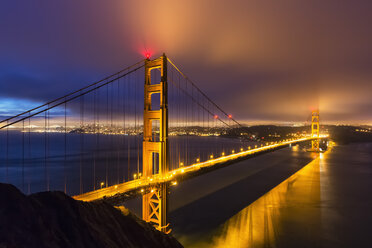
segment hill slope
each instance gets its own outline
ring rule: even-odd
[[[102,247],[183,247],[180,243],[171,236],[166,235],[156,230],[148,224],[140,220],[132,214],[125,215],[119,210],[104,202],[91,203],[76,201],[70,197],[61,192],[44,192],[26,196],[13,186],[8,184],[0,184],[0,247],[90,247],[88,248]]]

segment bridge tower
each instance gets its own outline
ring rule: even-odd
[[[312,137],[317,137],[317,139],[312,140],[312,145],[311,150],[314,151],[319,152],[319,128],[320,130],[319,121],[319,110],[315,110],[313,111],[312,112],[312,118],[311,129],[311,133]]]
[[[168,94],[167,71],[167,59],[164,53],[162,56],[154,60],[145,60],[145,75],[144,98],[144,108],[143,147],[143,177],[146,178],[157,173],[160,177],[166,176],[169,169],[169,159],[168,128]],[[171,231],[166,230],[168,226],[167,219],[167,196],[168,186],[165,182],[151,189],[151,191],[143,195],[142,210],[143,220],[152,224],[159,230],[166,233]],[[152,82],[151,74],[152,70],[160,70],[161,78],[161,82]],[[156,109],[153,103],[155,94],[160,94],[160,109]],[[153,131],[154,124],[157,120],[159,123],[159,136]]]

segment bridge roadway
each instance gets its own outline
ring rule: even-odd
[[[129,192],[138,191],[139,194],[150,191],[154,187],[162,183],[169,183],[173,185],[177,184],[178,178],[194,173],[202,169],[216,167],[219,165],[235,161],[233,160],[244,159],[267,151],[280,149],[292,144],[309,141],[316,139],[318,137],[304,137],[297,139],[293,139],[275,143],[268,145],[247,150],[239,151],[239,152],[215,158],[202,162],[197,163],[170,171],[166,175],[162,177],[158,174],[152,176],[147,178],[141,178],[115,185],[78,195],[73,196],[73,199],[85,201],[92,201],[101,199],[105,197],[114,197]],[[327,135],[320,135],[320,139],[329,137]]]

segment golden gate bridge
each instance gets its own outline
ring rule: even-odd
[[[61,190],[78,200],[89,201],[105,199],[114,203],[119,202],[129,195],[142,195],[142,216],[144,220],[151,223],[159,230],[168,233],[170,229],[167,220],[167,198],[169,187],[187,179],[244,159],[302,142],[311,142],[311,151],[320,152],[319,141],[328,137],[319,133],[319,111],[313,111],[311,115],[311,134],[265,143],[247,131],[245,127],[213,101],[168,58],[164,55],[152,61],[148,58],[92,84],[19,114],[0,121],[0,181],[13,183],[26,193],[48,190]]]

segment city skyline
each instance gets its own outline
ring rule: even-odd
[[[20,5],[12,1],[5,1],[0,12],[2,20],[0,27],[3,37],[0,43],[1,58],[0,81],[0,116],[12,115],[84,86],[126,66],[145,58],[145,54],[150,54],[153,59],[164,52],[178,64],[208,95],[241,122],[249,125],[273,123],[278,124],[296,124],[306,121],[309,111],[319,107],[322,122],[333,124],[372,124],[371,107],[372,75],[368,66],[372,60],[371,42],[372,36],[369,30],[371,2],[359,1],[355,3],[342,3],[335,1],[305,3],[296,1],[281,3],[271,1],[264,3],[257,1],[234,1],[227,6],[222,3],[213,3],[214,9],[208,8],[210,2],[169,3],[162,1],[154,3],[146,2],[140,3],[113,1],[107,5],[98,1],[82,2],[69,1],[62,3],[37,1]],[[163,13],[157,18],[150,18],[157,13]]]

